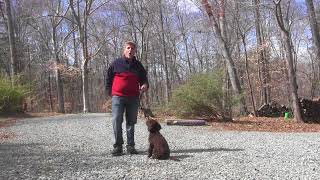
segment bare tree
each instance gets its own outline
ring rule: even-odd
[[[188,67],[189,72],[191,75],[194,71],[195,73],[195,68],[196,67],[192,66],[190,55],[189,48],[188,36],[189,38],[188,31],[186,21],[183,12],[181,12],[181,6],[180,8],[177,4],[175,10],[176,11],[176,15],[178,20],[178,25],[182,38],[182,40],[184,44],[185,50],[186,60]]]
[[[266,104],[270,102],[270,91],[269,82],[268,63],[266,55],[265,44],[266,43],[263,36],[263,31],[261,23],[262,20],[260,14],[260,8],[261,4],[260,0],[253,0],[253,1],[255,8],[255,26],[257,43],[258,63],[259,73],[259,77],[261,84],[261,97],[263,104]]]
[[[41,111],[50,109],[55,110],[55,102],[63,101],[57,94],[64,95],[64,108],[68,112],[79,112],[83,107],[83,111],[102,112],[101,105],[105,103],[103,87],[103,69],[107,68],[109,64],[121,51],[121,43],[129,38],[135,40],[139,46],[137,56],[147,68],[150,81],[150,91],[146,98],[150,102],[150,106],[159,105],[169,101],[171,90],[177,87],[188,79],[190,75],[199,72],[209,72],[218,68],[225,67],[227,92],[233,95],[241,97],[241,112],[246,110],[244,99],[254,107],[258,105],[258,99],[263,103],[269,103],[271,98],[280,103],[292,103],[291,82],[287,83],[289,76],[289,67],[284,60],[292,54],[292,67],[299,88],[299,95],[306,96],[305,89],[314,87],[310,75],[312,71],[319,73],[318,66],[319,62],[315,58],[310,59],[317,65],[311,65],[306,61],[299,61],[301,57],[310,58],[304,51],[298,51],[304,47],[311,47],[308,40],[301,39],[309,35],[302,33],[307,24],[302,13],[295,12],[294,16],[287,16],[288,8],[283,8],[282,18],[285,25],[285,30],[289,32],[289,46],[285,32],[278,36],[279,29],[277,23],[269,15],[274,12],[266,7],[270,2],[274,6],[271,0],[245,0],[241,1],[231,0],[192,0],[194,4],[199,5],[199,9],[191,9],[188,5],[184,6],[184,0],[119,0],[115,1],[105,0],[19,0],[14,3],[14,33],[16,40],[16,48],[22,51],[16,54],[19,63],[14,71],[19,72],[19,66],[28,65],[28,69],[21,73],[23,79],[31,80],[30,84],[34,85],[35,95],[31,97],[34,101],[34,110]],[[6,10],[1,10],[0,15],[0,75],[5,74],[10,77],[10,62],[9,35],[7,31]],[[210,18],[210,23],[204,24],[202,16],[204,14]],[[206,11],[202,15],[198,10],[204,7]],[[314,49],[307,49],[314,56]],[[294,22],[293,26],[288,26],[288,22]],[[298,46],[303,40],[304,46]],[[58,90],[62,85],[63,91]],[[56,63],[58,68],[53,68]],[[70,8],[67,12],[67,4]],[[239,11],[235,9],[239,5]],[[25,29],[25,23],[29,23]],[[314,44],[320,41],[314,40]],[[283,0],[281,6],[285,5]],[[291,47],[291,52],[287,52]],[[105,42],[101,43],[102,38]]]
[[[84,113],[91,112],[91,110],[89,100],[89,87],[88,85],[89,81],[88,77],[89,69],[88,70],[89,61],[95,56],[96,56],[102,47],[101,45],[99,48],[95,51],[97,52],[91,53],[89,52],[88,41],[89,39],[88,34],[88,30],[89,18],[92,14],[94,12],[105,4],[109,2],[109,1],[104,2],[98,5],[97,7],[93,8],[93,4],[95,0],[84,0],[86,1],[76,0],[76,2],[70,0],[70,5],[75,22],[76,25],[78,30],[80,43],[81,45],[83,60],[81,64],[82,75],[83,103],[83,111]],[[84,3],[84,6],[82,10],[80,6],[82,2]],[[104,41],[104,38],[102,38],[102,41]]]
[[[318,72],[315,81],[319,82],[320,78],[320,36],[318,24],[316,16],[315,8],[314,7],[313,0],[305,0],[305,2],[307,6],[309,18],[312,35],[313,42],[313,46],[315,54],[317,67]]]
[[[253,92],[253,89],[251,81],[249,69],[248,58],[247,46],[246,37],[252,26],[250,23],[243,23],[241,19],[241,17],[246,16],[241,14],[240,13],[239,5],[237,2],[236,7],[236,12],[235,16],[237,21],[236,20],[237,29],[238,33],[237,33],[240,38],[242,42],[244,51],[245,69],[246,74],[248,83],[250,96],[251,102],[253,109],[253,113],[255,117],[256,115],[256,109],[255,100]],[[249,21],[249,19],[248,18],[244,18],[244,21]],[[240,50],[240,47],[239,48]]]
[[[15,83],[14,81],[14,77],[16,73],[16,68],[15,70],[16,62],[16,57],[15,40],[14,29],[12,15],[10,0],[5,0],[6,7],[7,23],[8,34],[9,38],[10,54],[10,66],[11,82],[13,87]]]
[[[302,122],[303,120],[301,114],[299,103],[298,95],[297,91],[298,87],[296,77],[296,72],[294,66],[292,49],[293,47],[292,46],[290,34],[290,29],[288,13],[284,15],[282,12],[281,4],[281,0],[277,1],[273,0],[275,7],[275,14],[276,20],[278,24],[284,44],[285,49],[286,61],[287,66],[288,70],[289,85],[292,101],[292,106],[295,120],[298,122]],[[290,7],[290,1],[288,7],[287,11]]]
[[[60,67],[61,62],[60,61],[59,54],[62,49],[62,45],[59,49],[58,45],[57,38],[57,29],[60,24],[68,11],[69,7],[65,10],[66,11],[61,13],[62,0],[59,0],[55,10],[54,11],[52,6],[51,10],[53,10],[52,15],[50,18],[52,30],[52,49],[54,57],[56,63],[55,74],[57,88],[58,104],[58,112],[63,113],[65,112],[64,103],[64,93],[63,82],[61,76],[61,71]],[[66,38],[70,35],[68,34],[69,35],[64,38]]]
[[[62,0],[56,1],[42,1],[45,5],[45,10],[47,7],[48,15],[46,16],[49,20],[49,25],[48,29],[44,29],[42,33],[40,30],[40,26],[45,24],[37,25],[37,23],[32,22],[28,22],[28,25],[32,27],[35,31],[39,33],[42,40],[45,42],[46,48],[50,50],[52,58],[55,62],[55,66],[54,70],[57,93],[57,97],[58,107],[57,111],[60,113],[65,113],[64,100],[64,85],[61,72],[64,67],[60,60],[61,52],[64,48],[66,39],[68,38],[72,31],[68,32],[62,39],[60,43],[58,39],[60,34],[59,31],[59,26],[61,26],[63,20],[68,12],[69,6],[63,10],[63,4]],[[50,41],[48,41],[47,36],[44,35],[45,31],[49,31],[47,32],[50,33]],[[34,19],[36,21],[38,20]],[[50,77],[50,72],[49,75]]]
[[[217,11],[214,11],[214,10],[207,0],[202,0],[202,4],[210,20],[210,23],[212,23],[214,33],[215,33],[219,48],[222,52],[222,54],[226,60],[226,64],[229,76],[233,90],[234,91],[236,95],[240,97],[240,112],[241,114],[245,114],[247,113],[247,109],[246,105],[245,100],[242,94],[243,93],[237,73],[235,65],[231,55],[230,50],[227,44],[227,40],[225,22],[225,5],[224,0],[219,0],[219,5],[218,3]]]
[[[162,0],[158,0],[159,5],[160,21],[160,25],[161,41],[163,53],[162,59],[163,61],[165,79],[164,87],[165,85],[165,102],[168,103],[169,101],[171,88],[169,78],[169,70],[168,64],[167,51],[165,37],[164,23],[163,6]]]
[[[83,113],[90,112],[89,94],[88,79],[88,71],[89,73],[88,67],[88,63],[90,59],[89,53],[88,50],[88,31],[87,33],[88,20],[89,16],[90,16],[92,4],[94,0],[85,0],[85,6],[82,14],[79,12],[81,11],[80,6],[80,2],[81,1],[77,0],[75,4],[74,1],[70,0],[70,4],[72,11],[72,13],[76,22],[76,23],[80,37],[80,43],[82,47],[82,52],[83,60],[81,65],[82,75],[82,79],[83,99]],[[75,6],[77,7],[77,11],[76,12]]]

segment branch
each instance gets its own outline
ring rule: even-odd
[[[58,26],[60,24],[62,20],[66,15],[69,10],[70,6],[70,3],[69,3],[67,8],[65,12],[63,13],[62,17],[57,23]],[[59,15],[58,13],[57,15]],[[57,17],[57,16],[56,15],[56,17]]]
[[[4,20],[6,20],[2,7],[2,4],[4,4],[4,2],[0,1],[0,7],[1,15]],[[4,23],[7,31],[8,28],[7,23]]]
[[[64,15],[53,15],[49,14],[45,16],[37,16],[40,17],[61,17],[59,18],[67,20],[75,24],[78,23],[73,20],[69,18]]]
[[[292,28],[293,21],[290,22],[289,19],[289,17],[293,17],[294,15],[294,7],[291,14],[291,16],[289,16],[290,11],[291,7],[290,9],[291,3],[291,1],[289,1],[288,9],[287,14],[288,29],[290,32],[291,26]]]
[[[33,25],[29,22],[26,23],[34,29],[34,30],[38,32],[41,38],[45,43],[47,49],[50,49],[48,42],[45,41],[49,38],[45,38],[41,31],[40,32],[39,28]]]
[[[98,9],[104,5],[110,2],[111,0],[108,1],[103,3],[102,3],[97,7],[90,12],[89,13],[88,15],[90,15],[96,11]]]
[[[94,54],[88,57],[88,59],[90,59],[94,57],[99,53],[101,49],[104,45],[103,43]]]
[[[67,38],[75,31],[75,27],[64,37],[63,38],[61,42],[61,44],[57,51],[58,51],[58,53],[63,49],[63,45],[64,45]]]
[[[72,11],[72,13],[76,21],[75,25],[76,23],[79,27],[79,29],[81,24],[80,19],[79,14],[78,14],[75,12],[73,0],[68,1],[70,2],[70,7]]]
[[[221,31],[218,24],[216,19],[215,18],[213,14],[213,11],[211,6],[208,2],[208,0],[202,0],[202,2],[201,2],[207,13],[209,17],[210,22],[213,22],[213,31],[214,31],[216,35],[221,37],[221,40],[223,40]]]
[[[90,11],[94,0],[87,0],[86,3],[85,9],[84,10],[84,14],[85,16],[89,16],[90,15]]]
[[[280,28],[283,32],[288,33],[288,32],[285,28],[283,20],[281,8],[281,3],[280,5],[281,0],[276,1],[278,2],[274,1],[273,1],[275,5],[276,9],[275,10],[275,14],[277,22]]]

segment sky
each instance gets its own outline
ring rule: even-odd
[[[182,0],[178,2],[178,6],[179,4],[180,8],[184,9],[185,8],[190,12],[198,12],[200,10],[199,7],[196,6],[195,3],[190,0]]]
[[[181,0],[178,4],[182,7],[184,6],[188,9],[192,10],[193,11],[199,11],[199,9],[192,0]],[[295,0],[296,3],[303,4],[305,3],[305,0]]]

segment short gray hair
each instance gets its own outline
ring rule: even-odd
[[[126,41],[123,46],[124,49],[127,45],[133,46],[136,50],[136,43],[135,43],[132,41]]]

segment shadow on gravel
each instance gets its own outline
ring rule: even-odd
[[[172,157],[180,161],[180,160],[185,159],[190,157],[194,157],[190,155],[173,155]]]
[[[172,150],[171,153],[196,153],[211,152],[215,152],[222,151],[229,152],[244,151],[244,149],[237,149],[221,148],[213,148],[209,149],[188,149],[176,150]],[[184,154],[181,155],[171,154],[173,158],[180,160],[185,159],[190,157],[194,157],[192,155],[188,155]],[[139,154],[137,155],[142,155],[146,156],[148,154],[147,151],[138,151]]]
[[[175,158],[184,159],[189,157],[193,157],[190,155],[174,155]],[[138,151],[138,154],[136,155],[142,155],[147,156],[148,154],[148,152],[146,151]],[[172,151],[170,152],[173,153],[178,153],[180,152]],[[183,153],[182,151],[181,153]]]
[[[170,154],[170,158],[171,156],[170,160],[179,161],[180,161],[187,158],[192,157],[194,156],[190,155],[182,154],[183,155]],[[138,151],[138,154],[136,155],[140,156],[138,155],[143,156],[147,156],[148,154],[148,152],[146,151]],[[171,151],[171,153],[178,153],[175,151]]]
[[[76,171],[80,174],[94,170],[104,170],[117,167],[118,166],[126,166],[126,162],[121,161],[114,163],[110,157],[97,153],[89,153],[67,149],[64,151],[50,149],[50,145],[39,143],[18,143],[14,144],[10,143],[0,143],[0,179],[37,179],[45,177],[44,179],[71,179],[65,177],[69,176],[73,177]]]
[[[220,148],[212,148],[208,149],[190,149],[174,150],[170,152],[175,153],[197,153],[210,152],[225,151],[244,151],[244,149],[236,149]]]

